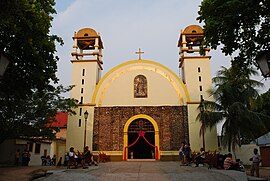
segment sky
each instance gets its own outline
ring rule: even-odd
[[[103,75],[112,68],[126,61],[138,59],[138,57],[135,53],[140,48],[144,53],[141,59],[151,60],[163,64],[177,74],[179,74],[178,62],[179,58],[179,49],[177,45],[180,34],[180,30],[185,28],[190,25],[197,25],[204,26],[196,20],[201,0],[109,0],[55,0],[56,4],[55,8],[57,12],[52,23],[51,33],[62,37],[64,41],[64,46],[57,46],[57,55],[60,59],[58,63],[58,71],[57,75],[60,80],[59,83],[65,86],[71,85],[71,55],[73,43],[72,36],[82,28],[91,28],[100,33],[104,45],[103,56]],[[211,69],[213,77],[221,66],[230,67],[230,58],[223,55],[220,49],[210,51],[211,59]],[[270,81],[262,78],[264,77],[256,77],[256,79],[265,83],[265,88],[259,91],[262,93],[266,91],[270,88]]]

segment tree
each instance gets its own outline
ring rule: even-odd
[[[242,137],[246,140],[255,138],[265,130],[265,124],[267,119],[264,113],[256,113],[253,107],[254,100],[259,96],[253,87],[260,84],[257,82],[248,78],[255,72],[251,69],[256,56],[259,51],[268,49],[270,44],[270,1],[262,0],[203,0],[200,6],[197,20],[204,23],[204,32],[205,36],[202,43],[215,49],[222,44],[222,52],[226,55],[232,55],[236,56],[232,60],[232,66],[229,70],[224,68],[218,72],[217,76],[213,80],[215,84],[215,88],[211,93],[218,102],[206,102],[205,105],[210,109],[198,117],[207,121],[208,126],[212,126],[219,121],[225,119],[225,123],[222,130],[223,134],[223,142],[228,146],[229,150],[241,144]]]
[[[262,94],[256,99],[255,104],[256,105],[255,110],[258,112],[264,113],[265,114],[269,116],[270,116],[270,88],[268,91]]]
[[[231,55],[234,53],[238,53],[237,57],[233,59],[233,63],[236,62],[242,67],[246,68],[252,64],[259,50],[260,51],[269,49],[270,45],[270,1],[264,0],[203,0],[200,6],[198,20],[204,23],[205,44],[215,49],[221,44],[223,45],[222,50],[226,55]]]
[[[24,137],[36,137],[39,139],[51,139],[55,138],[55,131],[59,131],[57,128],[53,128],[48,126],[48,122],[55,121],[55,115],[60,111],[71,112],[69,113],[74,114],[72,108],[76,106],[77,101],[73,99],[65,98],[59,94],[67,92],[73,87],[65,88],[62,86],[58,86],[52,91],[45,90],[41,93],[37,91],[30,95],[27,95],[27,99],[2,99],[0,103],[0,143],[7,139],[13,138]]]
[[[58,58],[54,54],[56,51],[55,42],[63,43],[61,39],[55,35],[49,35],[52,18],[51,14],[57,12],[52,8],[55,3],[53,0],[2,0],[0,6],[0,53],[5,53],[11,62],[4,76],[0,81],[1,89],[1,95],[6,94],[12,95],[18,97],[26,96],[34,91],[52,87],[50,84],[59,82],[56,76]]]
[[[256,100],[255,99],[252,107],[252,110],[266,115],[270,117],[270,89],[268,91],[258,96]],[[270,130],[270,118],[265,122],[265,123],[267,127],[267,132],[269,132]],[[266,132],[261,132],[259,136],[266,134]]]
[[[215,101],[204,101],[205,110],[198,115],[197,119],[204,123],[204,127],[210,127],[210,128],[223,121],[225,121],[222,127],[222,141],[223,145],[228,147],[228,151],[235,150],[236,146],[241,146],[241,138],[251,138],[254,140],[258,135],[256,134],[263,130],[267,130],[264,122],[268,117],[263,114],[256,112],[252,111],[251,108],[252,100],[257,98],[258,94],[255,88],[259,86],[263,86],[263,84],[254,80],[250,79],[251,74],[257,74],[253,69],[249,69],[247,74],[239,74],[239,71],[235,68],[232,67],[228,69],[222,66],[222,69],[217,72],[217,76],[212,79],[215,85],[214,89],[209,91],[210,95],[214,98]]]
[[[55,43],[63,43],[61,38],[55,35],[50,35],[50,30],[52,18],[52,14],[56,12],[53,7],[55,4],[54,0],[0,0],[0,53],[6,55],[11,61],[4,75],[0,80],[0,143],[9,138],[15,138],[21,136],[38,136],[47,138],[53,136],[52,131],[46,126],[47,122],[55,116],[56,112],[61,110],[70,111],[75,105],[75,100],[63,98],[60,94],[64,92],[69,91],[71,87],[65,88],[61,86],[55,87],[54,85],[58,83],[58,79],[56,75],[58,57],[54,55],[56,51]]]

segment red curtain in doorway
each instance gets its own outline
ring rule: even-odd
[[[127,159],[126,152],[127,154],[127,149],[131,147],[137,143],[137,141],[141,138],[139,137],[143,137],[143,138],[146,142],[147,144],[155,148],[155,159],[158,160],[158,147],[150,143],[144,136],[146,132],[138,132],[138,136],[135,141],[131,144],[125,147],[124,152],[124,158],[125,162]]]

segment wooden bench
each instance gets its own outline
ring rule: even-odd
[[[220,167],[219,158],[219,152],[218,154],[215,150],[215,152],[205,152],[205,158],[204,160],[200,160],[196,163],[200,164],[204,164],[203,165],[207,164],[208,165],[208,169],[209,169],[213,168],[211,167],[218,168]],[[193,160],[195,161],[196,155],[198,154],[194,153],[192,155]]]
[[[77,160],[76,158],[72,157],[69,156],[69,159],[67,165],[67,169],[70,169],[72,165],[73,166],[75,167],[73,168],[77,168],[78,165]]]
[[[110,157],[105,154],[107,153],[101,152],[100,152],[98,156],[99,163],[100,162],[109,162],[110,161]]]
[[[93,163],[96,167],[98,164],[97,158],[96,160],[94,156],[94,155],[91,154],[90,156],[86,157],[84,161],[85,161],[85,164],[88,164],[90,167]]]
[[[69,156],[69,159],[67,165],[67,169],[70,169],[72,165],[73,166],[75,167],[73,168],[77,168],[79,164],[83,165],[81,166],[84,167],[83,161],[84,159],[83,155],[78,152],[78,153],[77,157],[79,158],[76,158],[72,156],[73,157]]]

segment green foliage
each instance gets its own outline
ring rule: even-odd
[[[38,137],[41,139],[51,139],[55,137],[53,131],[58,131],[57,128],[48,127],[47,125],[49,121],[55,120],[56,113],[60,111],[69,112],[74,115],[74,113],[71,108],[76,107],[76,101],[73,99],[65,98],[59,94],[67,92],[73,87],[66,88],[59,86],[50,91],[46,90],[45,89],[42,93],[37,91],[30,95],[25,98],[18,99],[18,98],[9,97],[1,98],[0,105],[0,143],[9,138],[17,138],[22,136],[31,137]]]
[[[251,110],[253,102],[258,96],[258,94],[255,88],[258,87],[263,86],[263,84],[254,80],[250,79],[250,76],[257,72],[252,69],[249,69],[244,72],[240,72],[233,67],[229,69],[222,67],[222,69],[217,72],[217,76],[212,79],[215,85],[214,89],[209,91],[210,95],[214,98],[215,101],[204,101],[205,111],[199,114],[197,118],[199,120],[205,124],[205,127],[210,127],[210,128],[223,121],[225,121],[222,127],[222,137],[223,135],[222,143],[228,147],[228,151],[235,150],[236,146],[241,146],[241,141],[244,137],[245,140],[250,139],[254,139],[258,137],[262,132],[267,130],[264,122],[270,118],[265,115]]]
[[[266,50],[270,48],[270,1],[264,0],[203,0],[200,6],[197,20],[204,23],[204,39],[205,45],[215,49],[220,45],[222,46],[222,52],[226,55],[232,55],[236,56],[232,60],[232,66],[230,69],[222,68],[213,79],[216,87],[210,93],[216,101],[205,103],[206,109],[203,116],[198,116],[198,119],[203,119],[208,126],[212,126],[223,120],[226,121],[222,128],[223,142],[230,149],[241,145],[242,140],[247,140],[254,139],[266,131],[267,123],[269,119],[262,110],[259,112],[254,109],[254,100],[257,100],[258,94],[255,88],[263,85],[258,82],[250,79],[250,76],[256,74],[256,71],[251,68],[259,51]]]
[[[258,51],[268,49],[270,46],[270,1],[264,0],[203,0],[200,6],[199,15],[197,19],[201,22],[205,23],[204,27],[205,39],[206,44],[210,46],[215,49],[221,44],[223,45],[222,50],[226,55],[231,55],[236,52],[241,59],[234,59],[234,61],[240,61],[241,66],[248,66],[252,64],[256,56]]]
[[[11,94],[18,97],[25,96],[32,93],[36,89],[41,90],[50,87],[51,82],[57,83],[58,80],[56,76],[58,57],[54,56],[55,51],[56,53],[55,41],[62,43],[62,39],[54,35],[49,35],[52,18],[51,14],[56,13],[52,6],[56,3],[52,0],[2,0],[0,6],[0,53],[4,53],[8,56],[12,63],[10,63],[3,79],[0,80],[1,89],[1,93],[7,94]]]
[[[256,111],[257,112],[261,113],[270,117],[270,88],[268,91],[262,94],[255,100],[254,101],[252,108],[252,110]],[[269,132],[270,130],[270,118],[266,120],[265,123],[267,126]],[[267,133],[263,133],[261,135],[265,134]]]
[[[270,88],[268,91],[262,94],[256,99],[255,103],[256,107],[255,110],[259,112],[263,113],[270,116]]]
[[[54,55],[56,51],[55,43],[63,43],[61,38],[55,35],[50,35],[50,30],[52,18],[52,14],[56,13],[53,7],[55,4],[54,0],[0,0],[0,54],[4,53],[11,61],[3,77],[0,78],[0,143],[9,138],[16,138],[22,136],[33,136],[43,138],[53,138],[52,128],[46,126],[49,120],[53,119],[58,111],[65,111],[72,112],[71,108],[75,106],[75,100],[65,98],[60,96],[61,93],[69,91],[72,87],[66,88],[60,86],[56,87],[52,85],[58,83],[58,78],[56,77],[58,57]]]

